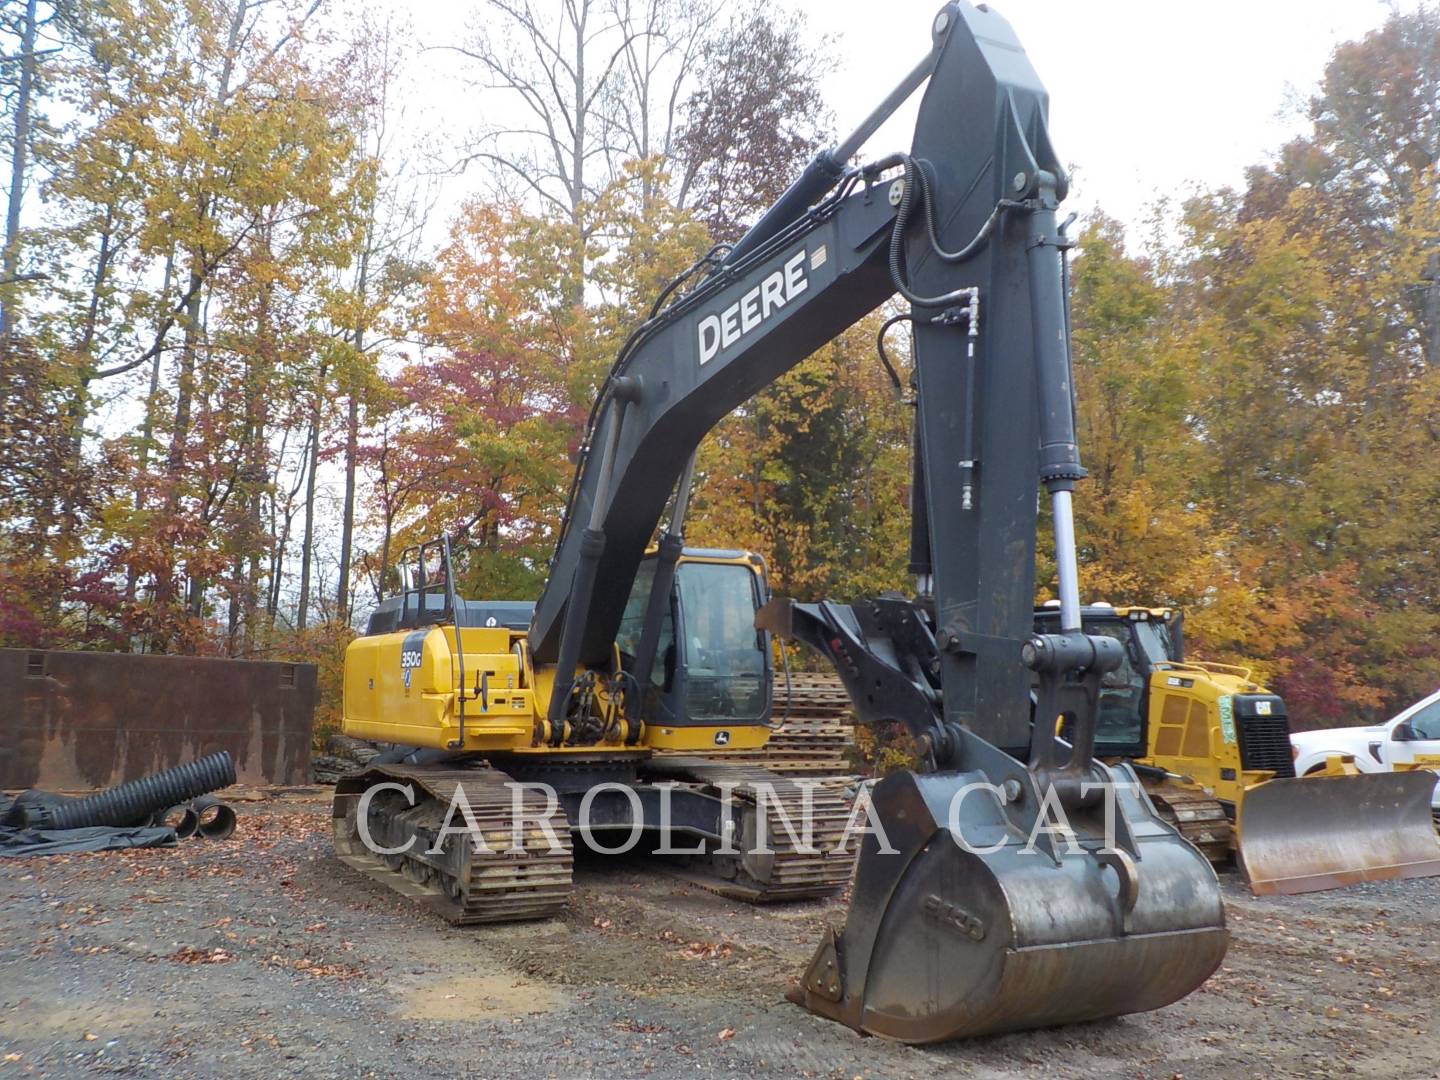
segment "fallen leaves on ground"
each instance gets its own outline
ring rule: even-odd
[[[732,956],[733,948],[729,943],[720,942],[688,941],[668,929],[659,933],[660,940],[680,945],[680,955],[686,959],[723,959]]]
[[[349,964],[317,962],[303,957],[289,961],[277,954],[271,956],[267,963],[271,966],[287,968],[313,977],[341,980],[348,980],[367,977],[364,969]]]
[[[658,1033],[665,1030],[661,1025],[642,1023],[632,1019],[626,1019],[618,1022],[613,1026],[618,1030],[633,1033]]]
[[[728,944],[700,942],[691,942],[684,947],[681,955],[688,959],[706,959],[727,958],[732,955],[732,948]]]
[[[232,962],[235,957],[221,948],[215,948],[207,950],[185,945],[165,958],[171,962],[185,964],[215,964]]]

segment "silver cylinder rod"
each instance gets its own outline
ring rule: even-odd
[[[669,531],[676,536],[683,534],[684,521],[688,508],[698,450],[692,452],[678,482],[673,506],[672,517]]]
[[[835,161],[843,165],[858,152],[863,145],[932,74],[937,62],[942,38],[937,38],[935,46],[904,78],[846,139],[831,152]]]
[[[1078,584],[1078,566],[1073,515],[1072,494],[1070,490],[1055,490],[1051,495],[1060,606],[1062,634],[1082,630]]]

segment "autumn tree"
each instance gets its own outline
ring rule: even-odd
[[[828,39],[817,39],[802,16],[779,12],[773,6],[756,2],[735,12],[720,32],[707,36],[701,48],[699,66],[706,76],[685,101],[684,122],[676,140],[674,172],[679,204],[693,209],[706,224],[714,241],[734,243],[749,223],[779,198],[828,138],[831,114],[820,92],[820,79],[831,66]]]
[[[803,598],[853,598],[889,589],[907,589],[909,521],[908,492],[912,407],[904,402],[875,355],[875,337],[881,315],[867,317],[785,375],[726,420],[706,442],[699,457],[697,492],[688,538],[703,544],[744,547],[763,553],[769,561],[773,588],[778,592]]]

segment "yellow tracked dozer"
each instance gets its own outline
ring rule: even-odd
[[[1114,638],[1124,648],[1124,662],[1102,680],[1096,749],[1102,759],[1131,763],[1159,811],[1216,864],[1233,857],[1256,894],[1318,892],[1361,881],[1440,875],[1440,849],[1431,815],[1432,772],[1362,774],[1337,762],[1326,774],[1296,778],[1288,717],[1283,699],[1255,682],[1244,667],[1185,660],[1181,616],[1171,609],[1096,605],[1082,609],[1085,631]],[[1036,611],[1037,631],[1057,625],[1058,610],[1048,607]]]

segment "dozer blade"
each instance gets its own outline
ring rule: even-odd
[[[1216,875],[1204,857],[1158,819],[1129,770],[1117,769],[1114,778],[1136,786],[1116,793],[1117,814],[1130,851],[1100,848],[1103,831],[1093,823],[1072,824],[1084,851],[1032,846],[982,772],[891,775],[873,788],[874,815],[894,853],[885,853],[878,831],[871,829],[862,846],[852,903],[843,933],[829,932],[790,999],[862,1032],[917,1044],[1094,1019],[1160,1008],[1193,991],[1223,960],[1228,938]],[[972,850],[962,849],[951,829],[952,819]],[[1023,805],[1039,792],[1028,786],[1018,801]]]
[[[1240,864],[1255,894],[1293,894],[1341,887],[1355,882],[1440,875],[1440,848],[1431,814],[1431,795],[1436,782],[1433,772],[1379,773],[1272,780],[1245,791],[1236,816]]]

